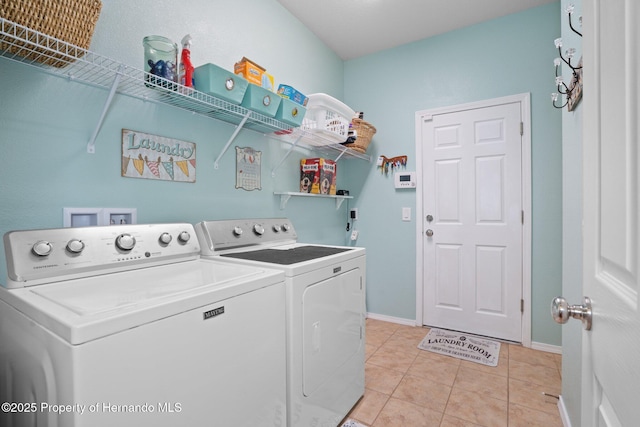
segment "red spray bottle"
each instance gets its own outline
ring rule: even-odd
[[[182,49],[180,66],[179,73],[179,82],[182,86],[193,88],[193,75],[194,67],[191,61],[190,56],[190,51],[192,42],[192,38],[188,33],[181,41],[182,45]]]

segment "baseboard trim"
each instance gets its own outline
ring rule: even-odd
[[[562,347],[560,346],[553,345],[542,343],[536,342],[532,342],[531,344],[531,348],[535,350],[537,350],[558,354],[562,354]]]
[[[571,427],[571,423],[570,420],[562,395],[560,395],[559,398],[558,402],[558,406],[563,426],[566,427]]]
[[[409,326],[418,326],[414,319],[407,319],[390,316],[368,312],[366,315],[367,318],[389,322]]]

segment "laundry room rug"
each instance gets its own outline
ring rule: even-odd
[[[366,427],[366,426],[355,421],[350,419],[349,419],[343,423],[341,427]]]
[[[440,354],[474,362],[493,367],[497,366],[498,362],[501,344],[498,342],[458,332],[438,329],[431,329],[418,346],[420,349]]]

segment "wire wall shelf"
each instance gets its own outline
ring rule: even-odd
[[[155,103],[169,105],[201,115],[236,125],[235,131],[214,163],[215,167],[241,129],[245,128],[271,136],[275,132],[294,133],[299,136],[294,145],[299,143],[301,138],[314,140],[313,135],[307,135],[302,131],[276,119],[228,102],[205,93],[181,85],[73,45],[0,17],[0,57],[32,66],[46,73],[88,85],[109,90],[109,94],[102,113],[87,147],[89,153],[95,152],[95,140],[99,131],[113,97],[116,93]],[[347,149],[335,143],[334,151],[340,156],[370,159],[355,151]],[[275,138],[291,143],[287,138],[274,135]],[[309,144],[309,148],[315,150],[314,144]]]

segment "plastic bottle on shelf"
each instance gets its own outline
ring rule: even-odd
[[[189,88],[193,88],[193,75],[194,67],[191,61],[190,54],[191,47],[192,41],[192,37],[188,34],[181,40],[182,46],[181,59],[179,71],[179,84]]]

